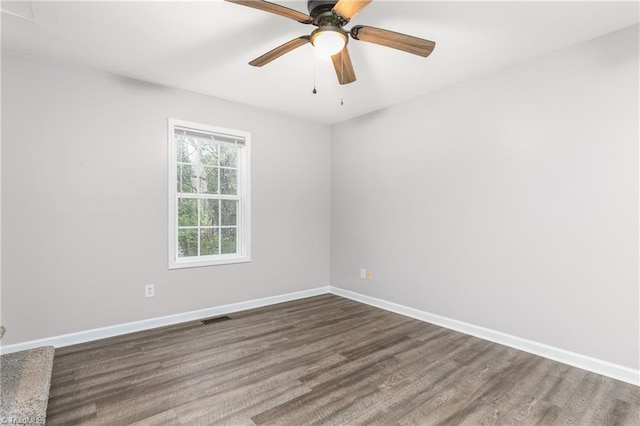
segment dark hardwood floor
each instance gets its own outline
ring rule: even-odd
[[[309,424],[356,425],[416,424],[421,425],[640,425],[640,388],[530,354],[332,295],[324,295],[228,315],[231,320],[205,325],[193,322],[57,349],[46,425],[98,424],[103,425],[305,425]]]

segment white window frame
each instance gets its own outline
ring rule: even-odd
[[[250,181],[250,171],[251,167],[250,156],[250,133],[246,132],[176,119],[168,118],[168,218],[169,228],[168,232],[169,264],[169,269],[175,269],[251,262]],[[244,140],[244,144],[238,153],[238,195],[239,205],[237,213],[237,253],[186,257],[178,257],[178,199],[179,193],[177,189],[177,154],[175,134],[175,128],[189,129],[198,132],[229,136]],[[219,199],[225,199],[224,195],[220,195]]]

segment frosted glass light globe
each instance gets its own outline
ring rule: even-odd
[[[336,31],[328,30],[321,30],[312,35],[311,41],[317,52],[321,57],[326,57],[334,55],[340,52],[344,47],[346,43],[346,36]]]

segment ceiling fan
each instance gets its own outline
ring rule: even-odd
[[[353,39],[368,42],[393,48],[424,57],[428,56],[434,50],[435,42],[391,31],[373,27],[360,25],[354,26],[349,31],[343,28],[353,17],[373,0],[308,0],[309,15],[283,6],[262,0],[226,0],[226,1],[254,8],[279,15],[306,24],[311,24],[317,27],[310,35],[298,37],[285,43],[249,62],[251,66],[261,67],[300,46],[311,43],[320,55],[331,56],[338,80],[340,84],[348,84],[355,81],[356,77],[347,47],[349,36]]]

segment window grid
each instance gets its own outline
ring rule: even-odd
[[[170,126],[170,137],[174,138],[173,153],[175,159],[172,173],[175,178],[173,203],[174,207],[173,248],[174,263],[189,259],[203,261],[241,257],[241,261],[249,261],[248,226],[248,208],[243,199],[248,192],[243,185],[248,185],[247,175],[248,163],[244,157],[247,153],[248,136],[236,137],[236,143],[215,140],[215,136],[202,134],[203,137],[189,137],[176,126]],[[191,219],[181,224],[181,209],[184,200],[195,200],[195,225]],[[207,180],[215,170],[215,191]],[[205,153],[213,153],[216,159],[205,159]],[[206,200],[218,201],[215,205],[204,204]],[[243,139],[244,143],[238,144],[237,139]],[[233,201],[233,207],[224,201]],[[211,220],[211,213],[216,216],[215,220]],[[194,235],[184,231],[195,231]]]

